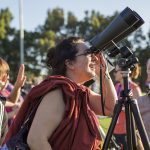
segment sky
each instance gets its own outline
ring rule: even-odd
[[[150,28],[150,0],[24,0],[23,3],[23,16],[24,28],[29,31],[34,31],[35,28],[39,25],[43,25],[47,15],[47,10],[49,9],[53,9],[57,7],[62,8],[64,11],[66,15],[68,11],[72,11],[75,15],[81,21],[84,16],[84,11],[87,10],[91,11],[92,10],[98,11],[102,14],[106,16],[108,15],[112,16],[115,11],[119,11],[120,12],[128,6],[130,8],[135,11],[144,19],[145,23],[142,27],[144,34],[148,32]],[[5,8],[8,7],[12,13],[14,17],[14,18],[11,25],[16,28],[19,29],[19,0],[0,0],[0,10]]]

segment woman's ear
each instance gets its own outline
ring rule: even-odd
[[[65,62],[66,67],[70,69],[74,69],[74,66],[72,61],[68,59],[66,59]]]

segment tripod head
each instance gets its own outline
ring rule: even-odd
[[[137,57],[135,57],[132,51],[126,46],[119,48],[116,44],[115,47],[112,51],[111,49],[111,52],[107,55],[110,57],[115,57],[116,55],[120,55],[120,56],[116,62],[116,66],[118,67],[121,72],[123,78],[124,90],[122,93],[123,93],[122,96],[122,97],[126,97],[130,95],[129,92],[130,94],[129,83],[129,77],[132,69],[133,70],[135,68],[135,64],[137,64],[139,62]]]
[[[136,67],[135,64],[138,63],[138,60],[133,54],[128,47],[124,46],[125,47],[119,48],[116,44],[116,47],[107,55],[110,57],[114,57],[119,54],[122,57],[119,57],[117,62],[116,63],[119,68],[119,72],[120,70],[123,78],[123,90],[121,91],[119,90],[120,97],[115,106],[114,111],[114,112],[110,126],[106,136],[104,144],[102,150],[107,150],[109,143],[111,138],[120,113],[121,112],[123,107],[124,107],[126,120],[127,140],[127,144],[126,144],[128,149],[137,149],[137,144],[139,147],[139,144],[137,142],[137,136],[135,130],[135,122],[136,124],[136,125],[140,134],[140,135],[144,149],[150,149],[150,146],[147,134],[142,121],[139,109],[137,103],[136,99],[133,99],[133,95],[129,87],[129,75],[134,67]]]
[[[127,70],[128,68],[132,68],[135,66],[133,65],[139,62],[137,57],[135,57],[132,51],[126,46],[124,46],[120,48],[114,43],[115,46],[108,54],[109,57],[115,57],[120,54],[121,55],[116,64],[123,70]]]

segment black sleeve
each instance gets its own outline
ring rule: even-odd
[[[0,100],[5,106],[6,101],[6,97],[0,95]]]

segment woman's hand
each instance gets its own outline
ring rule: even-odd
[[[107,68],[106,61],[102,53],[101,52],[97,54],[95,54],[95,55],[97,59],[96,60],[96,74],[99,78],[100,74],[100,68],[102,68],[102,73],[103,75],[108,74],[108,69]]]

